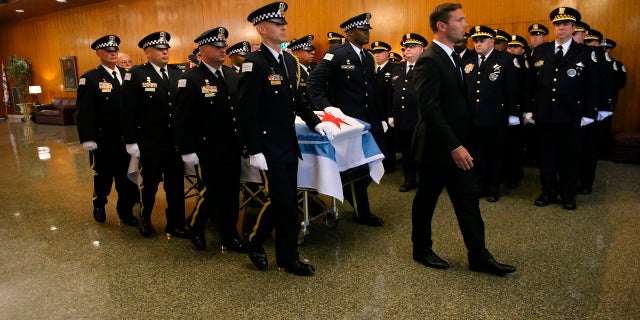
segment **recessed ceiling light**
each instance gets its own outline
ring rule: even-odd
[[[55,0],[58,2],[64,3],[68,1],[65,0]]]
[[[24,13],[24,10],[20,9],[16,9],[15,12],[22,13]]]

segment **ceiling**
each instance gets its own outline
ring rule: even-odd
[[[66,3],[57,2],[56,0],[5,0],[0,2],[0,24],[14,22],[54,12],[63,10],[74,7],[100,2],[105,1],[106,0],[67,0]],[[26,12],[20,13],[16,12],[17,9],[21,9]],[[6,1],[8,3],[1,3]]]

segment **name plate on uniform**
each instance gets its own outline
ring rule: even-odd
[[[216,86],[204,85],[206,86],[201,86],[201,91],[204,95],[206,97],[214,97],[218,91]]]
[[[346,65],[341,65],[341,67],[342,69],[347,71],[351,71],[355,70],[355,65],[349,64],[344,64]]]
[[[283,78],[281,75],[277,74],[270,74],[268,78],[272,86],[273,85],[281,85]]]
[[[113,90],[113,86],[111,83],[104,81],[103,82],[99,82],[99,88],[101,91],[102,92],[111,92],[112,88]]]
[[[142,86],[145,90],[146,91],[151,92],[155,92],[155,90],[157,87],[157,83],[148,82],[144,82],[143,81]]]

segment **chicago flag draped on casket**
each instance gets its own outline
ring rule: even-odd
[[[340,172],[365,164],[369,165],[369,173],[374,182],[379,183],[384,173],[382,162],[384,156],[378,147],[369,131],[370,127],[368,123],[355,118],[348,117],[344,120],[338,119],[322,111],[315,111],[316,115],[324,122],[329,122],[336,126],[334,139],[330,142],[326,136],[322,136],[308,128],[304,122],[297,116],[296,121],[296,132],[303,160],[298,162],[298,187],[316,189],[319,193],[329,195],[343,202],[342,184]]]

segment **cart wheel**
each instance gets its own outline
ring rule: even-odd
[[[338,222],[336,213],[331,210],[328,210],[328,211],[324,218],[324,222],[325,226],[329,229],[335,229],[337,226]]]

